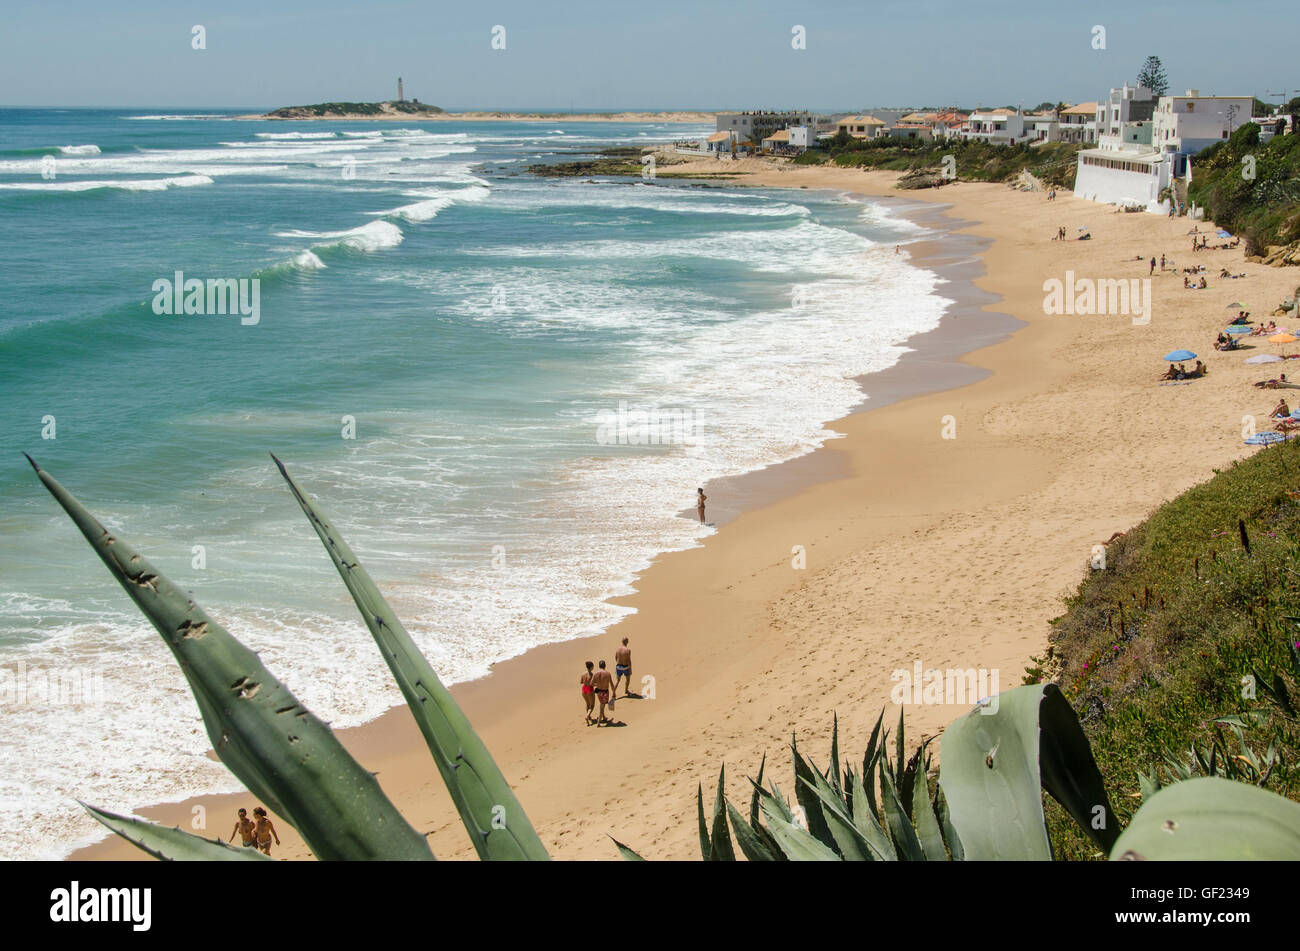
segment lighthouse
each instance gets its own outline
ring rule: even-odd
[[[401,76],[398,79],[398,95],[397,100],[400,102],[404,102],[403,86]]]

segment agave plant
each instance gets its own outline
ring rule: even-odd
[[[874,726],[860,772],[840,760],[837,719],[833,725],[829,767],[824,772],[805,759],[792,741],[795,800],[787,800],[774,781],[763,785],[764,759],[752,789],[747,819],[724,796],[725,771],[720,772],[711,818],[706,818],[702,787],[696,791],[701,856],[707,861],[735,861],[737,848],[750,861],[846,860],[851,861],[1047,860],[1053,857],[1043,809],[1042,791],[1051,794],[1111,859],[1300,859],[1300,804],[1251,786],[1215,778],[1187,780],[1161,790],[1154,789],[1122,835],[1089,746],[1073,710],[1054,684],[1022,686],[999,695],[996,712],[983,703],[948,727],[943,734],[938,782],[931,782],[930,739],[924,739],[908,758],[901,713],[891,759],[882,713]],[[625,858],[640,859],[636,852],[615,840]]]
[[[65,510],[117,580],[162,636],[189,682],[216,755],[250,791],[296,829],[317,859],[433,860],[429,846],[383,793],[373,775],[353,759],[330,729],[301,704],[258,658],[122,539],[111,534],[75,498],[28,456],[42,483]],[[479,857],[491,860],[544,860],[550,858],[502,773],[463,714],[342,537],[275,456],[271,456],[319,536],[363,616],[422,733]],[[89,813],[111,830],[159,859],[264,861],[262,854],[134,818],[117,815],[82,803]]]

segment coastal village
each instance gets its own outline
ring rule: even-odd
[[[1295,134],[1295,124],[1285,105],[1274,107],[1271,115],[1258,115],[1257,98],[1252,94],[1216,95],[1189,88],[1179,95],[1158,95],[1146,86],[1124,83],[1097,100],[1027,111],[1019,108],[980,108],[967,112],[954,108],[940,110],[874,109],[859,114],[819,115],[807,110],[754,110],[716,113],[716,131],[700,140],[676,142],[675,152],[727,161],[753,156],[794,157],[845,138],[877,142],[918,142],[975,141],[993,145],[1039,147],[1055,142],[1079,145],[1074,194],[1093,201],[1161,214],[1186,211],[1186,186],[1193,176],[1193,155],[1211,145],[1226,140],[1247,121],[1259,125],[1261,144],[1280,134]]]

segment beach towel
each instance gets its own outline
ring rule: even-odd
[[[1197,381],[1194,379],[1187,379],[1185,380],[1179,380],[1162,382],[1158,385],[1164,386],[1175,385],[1188,385]]]

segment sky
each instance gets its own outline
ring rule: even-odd
[[[1202,0],[1068,3],[949,0],[778,2],[770,0],[581,0],[457,3],[372,0],[221,0],[4,0],[0,10],[0,106],[212,108],[266,108],[329,101],[376,101],[396,98],[396,77],[403,76],[406,95],[451,110],[581,110],[803,108],[826,112],[889,106],[1034,106],[1043,101],[1087,102],[1134,78],[1147,55],[1160,56],[1174,93],[1193,87],[1206,95],[1298,95],[1300,6],[1292,0],[1252,0],[1249,8]],[[202,26],[205,49],[194,49],[195,26]],[[795,48],[795,27],[803,27],[804,49]]]

